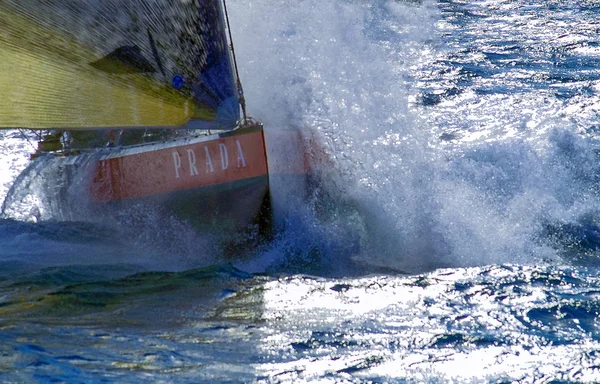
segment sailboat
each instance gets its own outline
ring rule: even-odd
[[[267,234],[271,226],[269,178],[273,173],[303,174],[305,166],[302,150],[284,159],[269,159],[263,126],[246,115],[245,102],[235,60],[225,1],[218,0],[120,0],[98,1],[48,0],[2,0],[0,7],[0,129],[34,129],[40,138],[32,162],[56,163],[69,181],[75,173],[86,172],[88,181],[82,184],[82,192],[99,211],[112,212],[134,204],[152,204],[168,211],[199,228],[239,231],[250,227]],[[302,145],[298,134],[278,135],[284,146],[295,148]]]

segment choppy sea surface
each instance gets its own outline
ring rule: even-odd
[[[310,0],[229,0],[228,5],[249,111],[264,122],[268,132],[293,125],[325,146],[330,162],[312,196],[277,219],[281,230],[251,255],[225,256],[209,235],[195,233],[179,222],[135,209],[110,223],[69,219],[35,198],[36,181],[17,176],[27,167],[32,140],[15,131],[1,132],[0,198],[8,198],[0,224],[0,382],[326,383],[571,383],[600,382],[600,21],[597,1],[480,0],[476,1]]]

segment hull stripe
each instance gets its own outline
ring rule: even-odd
[[[263,131],[253,129],[246,133],[218,136],[211,140],[166,147],[156,147],[144,152],[137,148],[134,153],[128,155],[127,150],[122,150],[122,156],[110,157],[101,160],[97,163],[91,189],[93,199],[97,201],[106,201],[119,200],[193,189],[211,185],[225,184],[249,178],[267,175],[267,163]]]

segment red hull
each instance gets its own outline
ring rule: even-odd
[[[264,138],[262,128],[256,127],[229,132],[224,134],[145,145],[114,150],[98,162],[92,184],[92,198],[96,201],[111,201],[144,197],[159,194],[197,189],[204,187],[230,183],[268,175]]]
[[[140,203],[160,208],[169,214],[173,214],[201,231],[239,231],[249,227],[264,233],[270,229],[269,178],[264,137],[262,127],[251,127],[216,135],[174,140],[169,142],[148,144],[111,150],[98,161],[93,169],[91,188],[91,201],[116,210]]]
[[[214,135],[175,139],[170,141],[103,149],[79,154],[42,156],[52,164],[44,168],[57,170],[57,180],[61,180],[56,199],[56,206],[62,206],[66,216],[96,215],[109,218],[133,212],[138,209],[158,211],[186,222],[199,231],[209,231],[228,237],[249,229],[256,233],[270,233],[273,225],[280,226],[272,217],[284,218],[306,195],[306,176],[309,172],[308,163],[314,163],[314,151],[307,151],[303,138],[297,130],[276,130],[265,135],[261,125]],[[71,215],[69,202],[73,201],[72,196],[84,196]],[[89,209],[77,210],[90,202]],[[80,187],[90,192],[82,194]]]

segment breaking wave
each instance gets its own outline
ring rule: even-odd
[[[349,263],[412,272],[447,266],[473,266],[490,264],[556,262],[568,260],[574,253],[593,256],[598,244],[594,236],[599,233],[597,184],[599,172],[596,140],[580,131],[593,129],[593,106],[586,105],[577,91],[566,98],[553,87],[577,87],[577,79],[559,79],[562,70],[551,63],[556,57],[551,38],[566,39],[538,26],[516,32],[540,47],[526,55],[516,71],[510,66],[498,67],[514,48],[496,40],[479,40],[476,33],[466,35],[460,49],[454,48],[453,31],[496,28],[495,19],[482,17],[485,5],[468,7],[472,15],[447,16],[440,22],[441,15],[465,11],[452,3],[426,2],[421,6],[399,1],[358,2],[354,1],[321,2],[314,0],[276,4],[259,0],[235,6],[232,18],[243,22],[234,26],[234,34],[251,111],[264,120],[267,130],[292,125],[300,127],[307,139],[319,142],[326,150],[331,161],[322,170],[314,201],[308,203],[270,251],[271,260],[285,260],[290,249],[303,249],[302,259],[308,265],[315,265],[314,254],[320,254],[327,267],[344,271]],[[593,60],[588,51],[563,52],[573,60]],[[319,216],[328,197],[332,201],[328,217]],[[585,119],[568,118],[575,107]],[[499,76],[512,79],[509,85],[497,82]],[[509,18],[512,11],[498,12],[500,18]]]
[[[373,2],[304,0],[275,3],[263,0],[230,3],[233,34],[250,113],[264,122],[267,133],[295,127],[315,149],[312,165],[316,173],[309,198],[299,204],[286,201],[278,203],[294,207],[276,220],[282,224],[273,241],[260,248],[251,260],[237,263],[250,271],[288,271],[338,275],[383,270],[417,272],[443,267],[465,267],[491,264],[557,262],[595,258],[600,239],[597,144],[594,111],[598,76],[590,69],[590,83],[566,76],[568,63],[584,60],[592,67],[595,51],[573,48],[573,43],[593,45],[582,33],[566,37],[536,25],[515,32],[538,47],[522,56],[510,56],[515,47],[502,41],[477,39],[477,33],[454,35],[455,30],[473,31],[496,27],[493,19],[481,17],[482,6],[461,7],[448,3],[378,0]],[[117,218],[118,229],[149,249],[180,254],[185,263],[202,258],[210,263],[225,260],[210,236],[194,234],[184,225],[153,211],[133,209]],[[42,178],[62,186],[64,181],[36,177],[47,170],[38,165],[20,175],[4,205],[4,217],[15,219],[86,220],[91,216],[76,190],[78,183],[72,184],[60,205],[30,195]],[[22,158],[23,146],[13,147],[11,155]],[[498,14],[501,19],[512,17],[510,8]],[[281,190],[296,188],[282,183],[271,187]],[[517,60],[513,66],[502,65],[511,58]],[[469,13],[448,17],[469,8]],[[281,196],[294,196],[293,189]],[[65,211],[64,206],[82,208]]]

